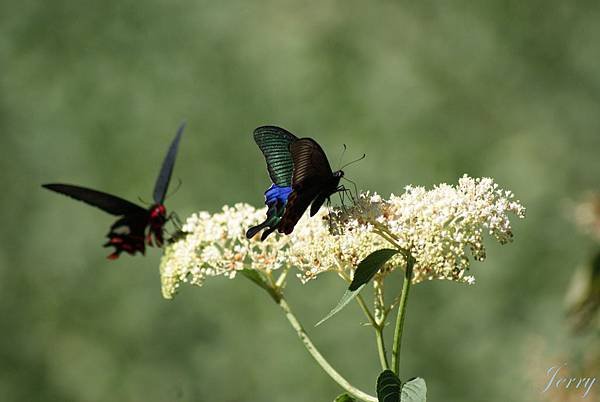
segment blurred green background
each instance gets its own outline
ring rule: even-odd
[[[58,181],[85,185],[133,199],[149,199],[159,164],[180,121],[188,120],[175,172],[184,185],[166,204],[183,218],[200,209],[216,211],[224,204],[246,201],[259,206],[268,181],[264,161],[251,138],[252,129],[263,124],[278,124],[301,136],[313,136],[324,146],[334,166],[344,143],[348,145],[347,160],[366,152],[368,158],[345,171],[363,189],[400,193],[406,184],[454,183],[463,174],[494,177],[501,186],[513,190],[528,209],[526,220],[514,223],[515,243],[505,246],[490,245],[487,262],[473,265],[478,284],[470,287],[441,281],[415,286],[409,305],[402,373],[427,378],[430,401],[550,401],[542,391],[547,368],[565,362],[574,341],[565,324],[563,298],[574,268],[588,259],[594,244],[576,231],[568,216],[568,201],[599,187],[600,111],[600,3],[593,1],[366,2],[352,1],[131,1],[43,1],[0,2],[0,165],[3,181],[0,263],[0,401],[247,401],[326,402],[341,392],[310,358],[269,296],[242,278],[209,280],[203,288],[185,287],[172,303],[161,299],[158,269],[160,250],[149,249],[146,258],[124,256],[115,262],[104,260],[107,250],[100,247],[113,218],[94,209],[40,189],[40,183]],[[333,275],[303,286],[291,279],[287,297],[323,352],[348,379],[372,394],[379,369],[373,336],[355,304],[319,329],[311,326],[338,301],[344,285]]]

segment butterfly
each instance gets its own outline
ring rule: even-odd
[[[264,229],[260,240],[266,239],[269,234],[277,230],[281,233],[290,234],[305,211],[311,206],[310,216],[314,216],[326,200],[333,194],[344,189],[339,183],[344,174],[343,170],[332,171],[326,156],[319,144],[311,138],[299,138],[282,128],[274,126],[262,126],[254,130],[253,137],[265,158],[272,184],[265,194],[265,202],[268,208],[266,220],[260,224],[249,229],[246,234],[246,238],[251,238]]]
[[[145,255],[145,245],[161,247],[164,242],[163,229],[168,219],[164,202],[174,166],[179,143],[185,126],[184,122],[179,128],[170,146],[155,183],[153,194],[153,203],[148,209],[119,197],[103,192],[79,186],[66,184],[43,184],[42,187],[70,197],[96,207],[112,215],[121,217],[110,227],[104,247],[112,247],[116,248],[107,258],[116,260],[123,251],[133,256],[137,251]]]

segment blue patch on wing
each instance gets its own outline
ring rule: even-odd
[[[292,190],[292,187],[282,187],[272,184],[270,188],[265,192],[266,205],[270,205],[280,202],[283,206],[287,201],[288,197]]]

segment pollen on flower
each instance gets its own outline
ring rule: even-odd
[[[233,279],[241,269],[253,269],[269,274],[280,269],[297,269],[296,275],[303,284],[326,272],[337,272],[351,278],[358,263],[371,253],[381,248],[400,247],[409,251],[416,261],[413,270],[413,283],[434,279],[450,280],[471,284],[476,280],[468,273],[471,260],[482,261],[487,257],[482,236],[486,232],[502,244],[510,242],[513,236],[508,214],[523,218],[525,209],[510,191],[501,190],[490,178],[476,179],[464,175],[456,185],[441,184],[430,190],[415,186],[407,186],[403,195],[392,195],[386,200],[376,193],[363,192],[353,206],[322,209],[313,217],[304,216],[289,236],[273,235],[262,241],[245,238],[245,230],[264,219],[265,208],[257,209],[247,204],[226,205],[219,213],[198,212],[189,217],[182,228],[187,235],[168,245],[161,262],[162,293],[165,298],[172,298],[182,282],[201,286],[208,277],[222,276]],[[405,266],[403,254],[397,254],[380,270],[380,275],[386,275],[394,270]]]

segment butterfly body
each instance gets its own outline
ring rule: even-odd
[[[162,204],[156,204],[151,206],[149,210],[149,219],[148,224],[149,228],[149,232],[147,236],[146,241],[149,245],[152,245],[153,239],[156,246],[161,247],[164,243],[163,228],[167,221],[167,216],[166,207]]]
[[[262,241],[270,234],[277,229],[281,233],[290,234],[298,221],[312,203],[310,215],[315,215],[326,200],[334,193],[341,190],[339,183],[344,174],[341,170],[333,172],[322,148],[312,138],[298,138],[284,129],[273,126],[258,127],[254,132],[254,139],[265,157],[269,174],[273,183],[271,187],[265,192],[265,202],[267,206],[267,219],[260,224],[249,229],[246,234],[247,238],[254,237],[261,229],[266,229],[261,236]]]
[[[137,253],[145,254],[145,245],[161,247],[164,243],[164,227],[168,219],[164,201],[174,165],[179,141],[185,125],[182,124],[172,142],[157,179],[154,190],[154,203],[148,209],[114,195],[80,186],[65,184],[44,184],[43,187],[52,191],[57,192],[96,207],[112,215],[119,216],[118,220],[111,226],[104,247],[115,247],[115,251],[106,258],[117,259],[123,251],[133,256]]]

